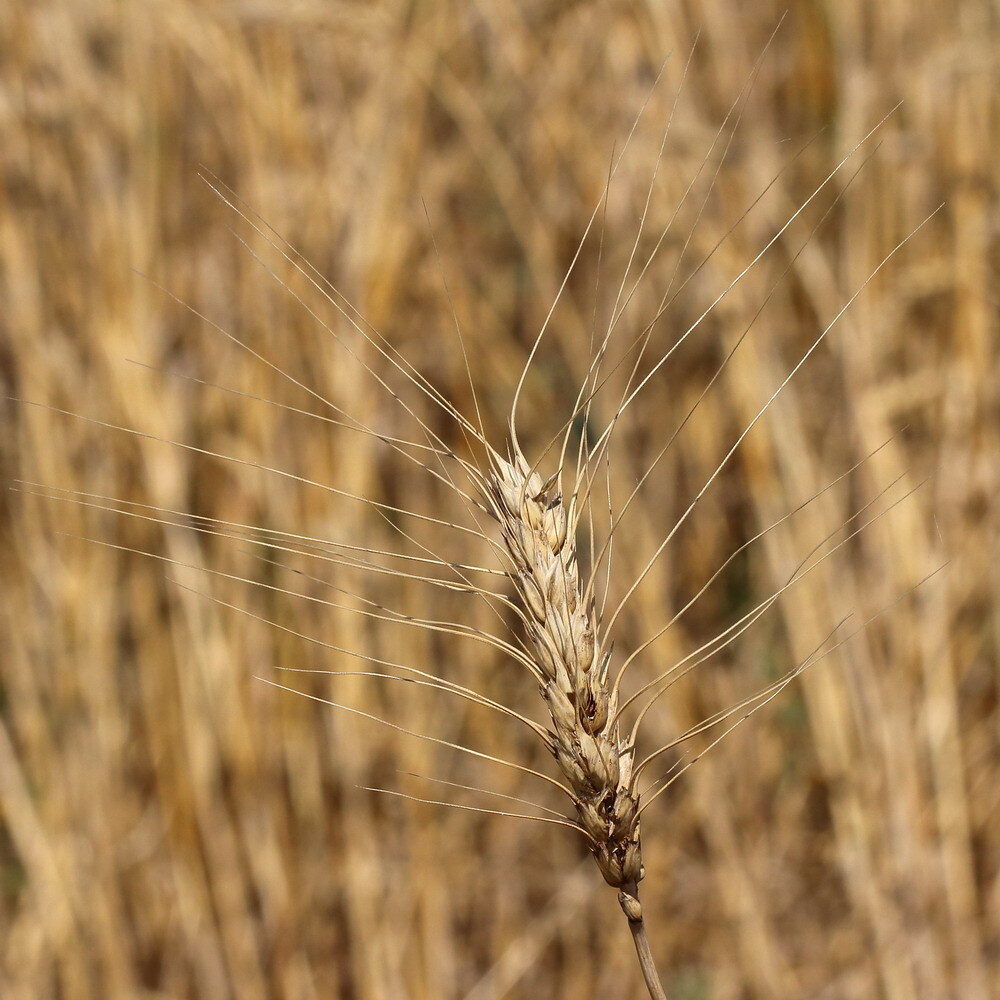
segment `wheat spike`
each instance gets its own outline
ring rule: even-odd
[[[606,882],[620,889],[634,887],[642,877],[637,797],[632,784],[633,747],[621,740],[615,719],[616,708],[609,684],[610,653],[601,648],[592,603],[585,603],[581,593],[575,541],[576,497],[566,505],[554,479],[544,483],[515,444],[512,462],[494,456],[489,499],[500,524],[501,536],[514,567],[513,578],[523,606],[539,684],[553,724],[552,751],[573,792],[578,823],[591,839],[594,856]]]

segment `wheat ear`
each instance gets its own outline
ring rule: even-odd
[[[604,650],[595,617],[594,600],[581,592],[576,549],[577,493],[565,503],[556,474],[546,482],[528,464],[512,432],[512,453],[510,462],[493,452],[487,500],[499,523],[503,542],[513,567],[512,578],[522,605],[537,680],[552,722],[550,748],[571,789],[577,822],[586,837],[605,882],[619,890],[619,902],[627,916],[650,997],[666,999],[648,945],[637,886],[643,875],[640,840],[639,797],[633,776],[634,744],[622,738],[617,720],[617,697],[609,679],[610,650]]]

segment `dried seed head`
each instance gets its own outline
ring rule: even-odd
[[[500,525],[503,541],[513,566],[513,578],[526,616],[525,620],[542,693],[552,719],[552,751],[573,793],[578,825],[590,839],[593,853],[605,880],[616,887],[634,886],[642,877],[637,795],[632,786],[633,749],[621,740],[608,681],[610,653],[601,649],[591,610],[582,599],[574,539],[576,498],[564,504],[562,494],[555,490],[558,474],[543,482],[517,448],[511,462],[494,456],[488,501]]]

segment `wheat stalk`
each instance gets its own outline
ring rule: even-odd
[[[588,601],[581,590],[575,543],[578,513],[577,494],[565,503],[556,475],[545,482],[529,465],[515,439],[510,462],[494,453],[488,497],[513,567],[512,575],[522,606],[537,680],[552,723],[550,749],[570,787],[577,820],[605,881],[619,890],[619,901],[632,929],[645,979],[652,997],[664,997],[646,940],[637,884],[644,876],[640,841],[639,796],[633,779],[634,745],[622,738],[617,717],[617,697],[610,684],[610,651],[604,649],[597,628],[593,598]]]

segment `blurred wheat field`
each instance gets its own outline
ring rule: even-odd
[[[668,995],[674,998],[1000,998],[1000,728],[998,724],[1000,415],[997,10],[989,2],[860,4],[598,3],[34,2],[0,11],[0,369],[4,379],[2,477],[237,524],[393,550],[399,522],[270,468],[409,510],[441,512],[447,493],[377,441],[309,417],[327,409],[217,328],[384,435],[412,433],[404,414],[350,353],[389,380],[388,366],[285,261],[259,261],[268,248],[198,176],[217,176],[331,281],[395,349],[468,415],[475,407],[442,274],[464,333],[479,406],[498,443],[513,388],[640,107],[650,99],[525,386],[526,439],[540,451],[571,408],[595,323],[606,322],[656,170],[642,253],[683,205],[621,323],[626,343],[655,316],[665,290],[684,286],[652,333],[652,357],[661,356],[871,128],[904,102],[654,378],[620,428],[614,459],[626,487],[646,470],[732,349],[737,350],[628,512],[611,572],[619,596],[789,370],[894,247],[944,203],[866,288],[752,431],[627,606],[615,636],[619,658],[667,623],[736,548],[831,484],[822,495],[741,554],[637,667],[645,681],[705,642],[780,586],[812,549],[867,504],[899,502],[797,584],[759,624],[675,686],[644,722],[650,749],[769,683],[807,656],[845,616],[868,624],[701,760],[645,814],[643,902]],[[420,732],[545,766],[517,728],[440,693],[361,677],[275,674],[274,667],[352,671],[342,648],[435,672],[534,715],[537,693],[493,648],[366,617],[361,596],[420,617],[488,625],[487,609],[398,577],[373,577],[200,532],[16,487],[2,497],[3,653],[0,681],[0,997],[21,998],[363,998],[638,997],[642,986],[618,907],[579,843],[560,829],[372,794],[369,785],[497,808],[476,792],[418,782],[405,771],[516,795],[542,795],[519,775],[264,685],[257,674],[368,711]],[[427,543],[461,560],[453,536],[428,525]],[[461,448],[456,427],[424,410],[444,439]]]

